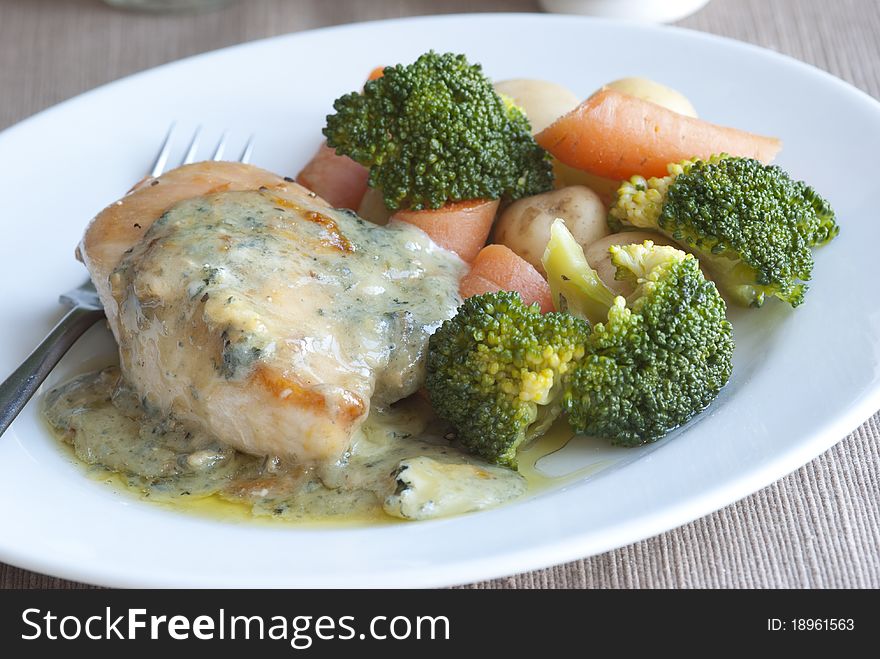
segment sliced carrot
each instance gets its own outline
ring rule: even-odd
[[[542,314],[553,310],[552,296],[548,282],[534,267],[504,245],[493,244],[484,247],[474,259],[470,272],[464,276],[460,282],[460,294],[465,297],[502,290],[519,292],[526,304],[539,303]]]
[[[596,93],[571,112],[560,118],[536,136],[537,142],[566,165],[604,177],[622,180],[637,174],[647,177],[667,175],[667,164],[693,158],[706,158],[718,153],[755,158],[763,162],[770,162],[781,148],[780,140],[713,124],[677,113],[647,101],[606,88]]]
[[[368,77],[368,81],[375,80],[379,78],[383,77],[385,66],[381,66],[374,68],[371,72]]]
[[[297,176],[296,181],[327,201],[333,207],[340,208],[357,209],[367,189],[368,169],[346,156],[337,155],[334,149],[324,143]]]
[[[498,284],[481,276],[477,273],[469,272],[460,280],[459,291],[463,298],[467,298],[478,295],[502,290],[502,287]]]
[[[471,262],[485,244],[493,223],[499,204],[498,200],[471,200],[452,203],[435,210],[404,210],[396,212],[391,218],[415,225],[429,235],[433,241],[442,247],[456,253],[466,262]]]

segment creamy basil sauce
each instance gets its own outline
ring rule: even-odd
[[[239,452],[197,428],[144,407],[143,400],[126,385],[116,366],[78,377],[46,394],[44,416],[57,436],[72,447],[77,458],[84,463],[119,475],[127,487],[151,500],[186,508],[190,502],[213,497],[238,504],[255,516],[294,521],[376,521],[388,518],[423,519],[467,512],[493,506],[523,494],[527,482],[516,472],[484,463],[458,450],[447,438],[444,427],[433,420],[428,405],[416,395],[387,409],[375,409],[354,439],[351,450],[338,462],[304,467],[276,458],[262,458]]]
[[[255,516],[287,520],[424,519],[482,509],[522,495],[527,485],[519,473],[479,461],[454,447],[420,395],[428,338],[459,306],[458,282],[465,266],[456,256],[436,246],[423,231],[402,222],[380,227],[283,188],[214,193],[178,202],[154,222],[109,275],[111,326],[119,344],[120,366],[82,376],[51,391],[44,402],[47,421],[83,463],[112,473],[146,498],[171,504],[217,499],[238,504]]]
[[[424,380],[424,354],[429,336],[459,306],[458,282],[465,266],[456,256],[436,246],[421,229],[402,223],[379,228],[348,212],[327,208],[306,197],[265,189],[257,191],[225,192],[181,201],[165,213],[125,255],[109,278],[118,313],[115,332],[120,349],[120,366],[127,382],[155,408],[203,428],[223,442],[250,454],[283,456],[304,463],[339,459],[373,405],[386,406],[415,392]]]

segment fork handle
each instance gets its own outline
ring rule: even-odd
[[[85,331],[105,315],[103,311],[74,306],[59,322],[49,334],[25,360],[0,386],[0,436],[4,433],[62,357]]]

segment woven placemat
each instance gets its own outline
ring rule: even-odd
[[[612,552],[552,568],[471,585],[476,588],[693,587],[880,587],[880,489],[878,444],[880,415],[875,416],[825,454],[764,490],[691,524]],[[124,75],[185,56],[257,38],[328,25],[408,15],[478,11],[537,11],[537,3],[530,0],[333,0],[248,0],[213,13],[175,17],[132,14],[107,8],[96,0],[3,0],[0,9],[0,128],[71,96]],[[748,41],[795,57],[826,70],[880,99],[880,1],[864,0],[713,0],[705,9],[680,23],[684,26]],[[79,584],[0,564],[0,588],[70,588]]]

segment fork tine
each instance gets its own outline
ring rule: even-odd
[[[212,161],[218,161],[222,160],[226,146],[227,136],[228,138],[228,132],[224,132],[221,137],[217,145],[214,153],[212,157]]]
[[[239,158],[240,163],[249,164],[253,151],[254,146],[255,136],[251,134]]]
[[[154,162],[149,175],[153,177],[159,177],[165,170],[169,159],[174,132],[176,127],[176,123],[172,123]],[[196,159],[203,127],[199,125],[195,131],[181,163],[182,165],[194,163]],[[222,160],[226,150],[229,132],[224,130],[211,158],[214,162]],[[238,159],[242,163],[249,164],[254,148],[255,137],[252,133],[248,139]]]
[[[195,161],[199,143],[199,139],[202,131],[202,127],[198,126],[195,131],[189,146],[183,159],[182,164],[190,164]]]
[[[150,176],[155,177],[161,175],[164,170],[168,160],[171,146],[171,140],[176,124],[172,123],[169,128],[166,137],[150,171]]]

